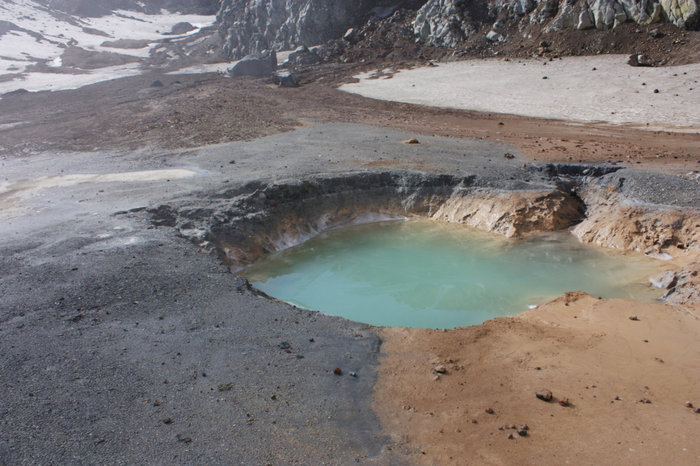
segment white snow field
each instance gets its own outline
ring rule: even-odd
[[[27,67],[44,62],[50,67],[62,67],[61,56],[66,48],[71,45],[95,52],[111,52],[141,58],[148,57],[152,48],[158,47],[158,40],[168,38],[172,40],[182,39],[197,32],[200,28],[214,24],[215,16],[173,14],[163,11],[159,16],[130,11],[115,11],[113,15],[97,18],[78,17],[54,12],[31,0],[0,0],[0,21],[6,21],[15,25],[8,31],[0,30],[0,75],[13,75],[0,80],[0,94],[23,88],[30,91],[72,89],[104,80],[133,75],[140,72],[138,64],[105,67],[93,70],[82,70],[77,74],[26,71]],[[144,42],[140,48],[118,48],[102,45],[106,41],[125,39]],[[189,22],[196,28],[192,31],[181,35],[164,35],[178,22]]]
[[[543,59],[511,60],[489,59],[442,63],[435,67],[424,67],[400,71],[388,80],[386,76],[374,78],[372,72],[357,76],[359,82],[341,86],[342,90],[371,98],[439,107],[585,122],[595,121],[629,125],[656,130],[661,129],[696,133],[700,131],[700,64],[658,67],[633,67],[626,64],[627,56],[618,55],[582,56],[550,61]]]

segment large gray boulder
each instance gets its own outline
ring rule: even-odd
[[[264,51],[263,53],[257,54],[252,54],[245,57],[228,69],[228,74],[233,77],[247,76],[260,77],[273,75],[277,67],[277,62],[276,53],[273,51]]]

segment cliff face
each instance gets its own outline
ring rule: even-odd
[[[507,38],[506,27],[515,25],[521,30],[532,28],[546,32],[574,29],[581,30],[591,29],[606,30],[627,22],[645,25],[660,22],[669,22],[677,26],[692,29],[700,28],[700,0],[414,0],[223,0],[218,14],[219,32],[224,42],[225,53],[232,58],[239,58],[249,53],[259,52],[265,49],[291,49],[301,45],[311,46],[341,37],[348,28],[363,24],[372,17],[384,18],[400,8],[417,10],[413,24],[413,32],[422,43],[435,46],[453,47],[466,38],[490,26],[489,40],[503,40]]]
[[[371,17],[383,17],[391,13],[398,7],[418,7],[424,2],[412,0],[229,0],[223,0],[218,15],[219,31],[224,41],[224,50],[231,58],[239,58],[247,54],[259,52],[266,49],[291,49],[301,45],[312,46],[341,37],[348,28],[359,25]]]
[[[422,41],[431,45],[452,47],[485,25],[492,24],[489,40],[504,40],[500,30],[509,23],[515,24],[521,29],[529,26],[533,26],[546,32],[574,29],[580,30],[593,29],[603,30],[613,28],[625,22],[631,22],[643,25],[661,22],[669,22],[679,27],[694,29],[700,28],[700,8],[698,0],[435,0],[430,0],[418,11],[414,24],[414,32]]]

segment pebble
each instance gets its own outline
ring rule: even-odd
[[[355,372],[349,372],[349,375],[352,377],[357,377],[357,373]]]
[[[569,399],[567,398],[563,398],[558,401],[559,405],[565,407],[569,407],[570,405]]]
[[[484,411],[488,414],[492,414],[491,415],[495,414],[495,413],[494,409],[489,407]]]
[[[414,138],[411,138],[404,141],[402,141],[406,144],[420,144],[420,142],[418,139]]]
[[[630,315],[629,320],[636,321],[640,321],[640,319],[635,315],[636,316],[631,316]]]
[[[447,373],[447,370],[445,366],[443,365],[438,365],[434,367],[434,370],[436,373],[443,374]]]
[[[688,401],[686,401],[685,404],[686,407],[689,408],[693,408],[694,406],[692,402]]]
[[[511,440],[516,438],[515,437],[515,436],[511,433],[510,432],[507,436],[507,439]]]
[[[551,391],[547,389],[542,389],[535,392],[537,398],[543,401],[550,402],[552,399],[553,395]]]
[[[342,375],[343,372],[342,369],[337,367],[338,368],[335,368],[333,372],[334,374],[339,376]]]
[[[649,404],[653,403],[647,398],[643,398],[639,400],[640,403]]]
[[[171,424],[172,423],[172,419],[170,418],[166,418],[162,420],[163,423],[167,425]]]

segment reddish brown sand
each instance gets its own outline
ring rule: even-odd
[[[573,293],[514,318],[497,319],[478,326],[447,331],[400,329],[383,329],[383,353],[374,406],[399,449],[404,448],[415,460],[427,464],[523,464],[540,465],[583,464],[661,464],[688,465],[700,463],[700,444],[697,440],[700,417],[684,404],[689,401],[700,407],[700,308],[670,306],[622,300],[600,300],[581,293]],[[555,398],[550,402],[540,401],[534,394],[539,389],[550,389]],[[529,426],[526,437],[503,425]],[[448,372],[440,376],[433,369],[442,363]],[[561,406],[559,401],[568,399],[570,406]]]

